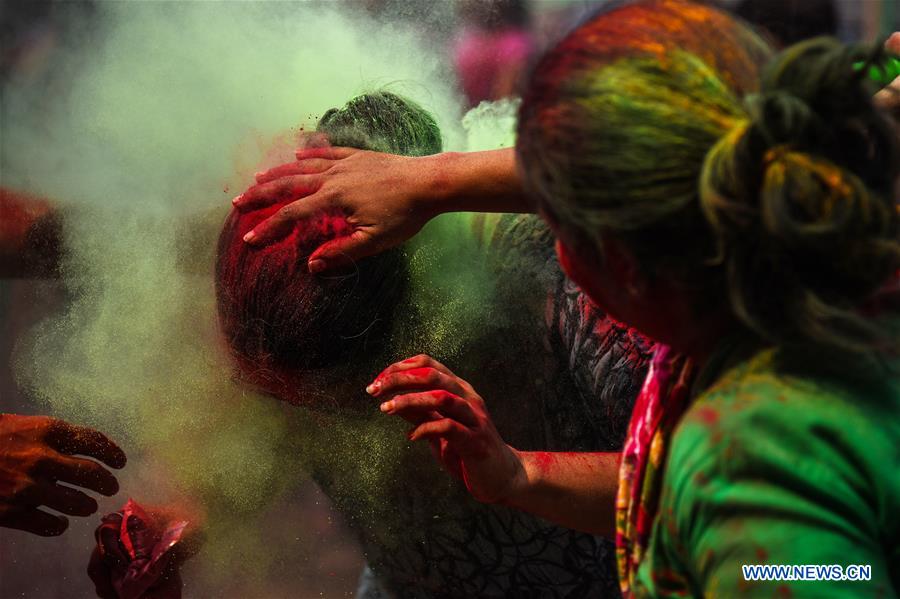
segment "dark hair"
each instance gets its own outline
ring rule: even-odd
[[[337,367],[353,363],[367,363],[386,347],[397,307],[401,305],[407,293],[408,271],[403,249],[395,249],[356,262],[350,274],[316,277],[307,271],[306,258],[319,244],[352,231],[341,213],[327,213],[298,224],[288,236],[265,248],[253,248],[241,240],[244,234],[285,204],[279,204],[251,212],[230,212],[219,239],[216,273],[218,313],[224,337],[245,378],[268,387],[288,380],[300,371]],[[328,110],[317,127],[332,143],[404,154],[438,153],[441,149],[441,135],[432,117],[418,105],[395,94],[380,92],[355,97],[344,108]]]
[[[726,296],[737,319],[765,340],[778,343],[821,343],[856,350],[876,343],[872,325],[854,312],[861,301],[876,290],[900,264],[897,216],[892,187],[898,173],[897,134],[871,101],[872,91],[852,64],[859,60],[879,61],[881,54],[846,48],[834,40],[816,40],[784,51],[761,78],[761,66],[769,54],[758,38],[736,20],[717,9],[674,0],[629,6],[603,15],[572,33],[539,63],[520,110],[517,150],[529,191],[562,231],[599,251],[601,235],[610,234],[628,244],[646,267],[669,271],[702,288],[700,294],[717,299]]]
[[[834,0],[744,0],[735,7],[735,13],[768,34],[781,46],[788,46],[801,41],[822,36],[835,36],[838,32],[838,15]]]

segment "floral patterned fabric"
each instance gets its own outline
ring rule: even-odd
[[[690,361],[676,354],[667,346],[657,345],[648,374],[635,405],[621,462],[619,486],[616,501],[616,556],[622,592],[626,597],[630,595],[634,576],[647,548],[659,499],[667,443],[673,429],[687,406],[690,385],[694,370]]]

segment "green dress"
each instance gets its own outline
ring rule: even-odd
[[[639,566],[633,588],[635,597],[895,597],[900,589],[900,386],[896,371],[825,354],[767,349],[731,368],[694,401],[675,430],[663,480],[659,509],[647,553]],[[870,581],[746,581],[741,565],[871,565]]]

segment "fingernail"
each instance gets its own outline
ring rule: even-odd
[[[255,232],[251,231],[250,231],[243,237],[243,241],[248,243],[252,243],[256,238]]]
[[[382,384],[380,381],[375,381],[366,387],[366,392],[374,396],[380,391]]]
[[[385,402],[380,405],[380,410],[385,413],[389,412],[392,408],[394,404],[391,401]]]
[[[240,194],[232,199],[232,204],[236,206],[237,205],[242,201],[243,195],[244,194]]]
[[[313,260],[308,262],[308,269],[311,274],[316,274],[325,270],[325,262],[321,260]]]

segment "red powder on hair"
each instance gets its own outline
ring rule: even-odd
[[[366,361],[374,358],[387,341],[395,309],[401,302],[406,290],[406,265],[400,250],[392,250],[356,262],[350,272],[319,277],[308,272],[307,259],[324,242],[351,234],[354,229],[340,211],[322,212],[305,221],[298,222],[288,235],[267,246],[252,246],[243,241],[244,235],[289,203],[285,201],[250,212],[232,210],[225,223],[219,241],[216,271],[216,291],[220,325],[229,349],[239,369],[241,379],[293,403],[303,403],[297,392],[299,382],[313,379],[318,380],[339,368],[355,365],[367,367]]]

